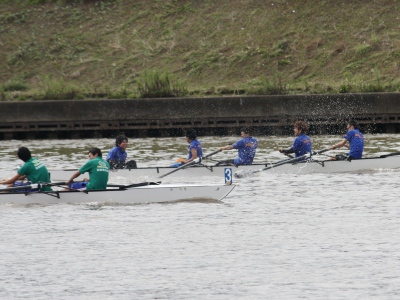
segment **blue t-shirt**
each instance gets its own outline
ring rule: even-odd
[[[311,152],[312,148],[312,145],[311,140],[307,135],[303,134],[297,136],[293,143],[293,144],[290,149],[294,150],[295,156],[296,157],[302,156],[306,154]]]
[[[197,157],[202,157],[203,155],[202,150],[202,146],[200,142],[196,139],[192,141],[191,141],[189,145],[188,146],[188,159],[190,159],[192,158],[192,154],[191,150],[194,149],[198,150],[197,151]]]
[[[362,134],[358,129],[356,129],[348,131],[344,137],[344,139],[348,140],[350,145],[350,152],[347,154],[353,158],[358,159],[362,158],[362,156],[364,145],[364,138]]]
[[[121,162],[121,161],[125,163],[127,156],[127,155],[126,151],[121,148],[117,146],[110,150],[106,158],[107,161],[111,160],[112,161],[117,162]]]
[[[255,156],[257,147],[258,147],[258,142],[256,138],[250,136],[250,137],[243,138],[232,145],[234,149],[238,149],[238,155],[239,157],[234,159],[234,163],[236,166],[239,165],[251,165]]]

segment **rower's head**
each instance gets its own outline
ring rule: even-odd
[[[244,137],[249,137],[250,135],[250,128],[248,127],[243,127],[240,129],[241,135],[241,137],[246,138]]]
[[[124,151],[127,147],[128,143],[128,138],[124,135],[120,135],[116,137],[116,143],[115,141],[116,146],[122,148]]]
[[[301,120],[297,120],[299,121],[295,121],[294,126],[294,134],[297,136],[301,134],[304,134],[308,131],[308,127],[307,123]]]
[[[347,125],[347,128],[348,130],[359,129],[358,123],[356,121],[352,120],[350,120]]]
[[[25,162],[29,160],[30,158],[31,160],[31,154],[30,150],[26,147],[19,147],[17,153],[17,155],[21,160]]]
[[[191,141],[195,140],[197,137],[196,131],[192,129],[191,129],[185,132],[187,133],[185,135],[186,139],[188,142]]]
[[[95,147],[88,151],[89,155],[89,159],[93,159],[97,157],[102,157],[102,153],[100,149]]]

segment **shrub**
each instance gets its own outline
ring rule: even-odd
[[[156,69],[152,70],[143,72],[143,77],[142,81],[138,82],[138,90],[141,98],[147,98],[172,97],[176,97],[187,96],[188,92],[184,84],[180,82],[172,83],[170,79],[171,75],[167,72],[161,73]]]

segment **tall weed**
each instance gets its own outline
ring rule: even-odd
[[[62,78],[57,80],[58,79],[53,79],[47,76],[40,82],[41,89],[42,87],[43,92],[35,95],[34,100],[64,100],[81,99],[84,97],[78,89],[78,88],[71,84],[65,82]]]
[[[181,81],[171,82],[171,75],[167,72],[160,73],[158,69],[143,72],[143,79],[138,83],[138,90],[141,98],[147,98],[172,97],[180,97],[185,96],[189,93],[186,87]]]

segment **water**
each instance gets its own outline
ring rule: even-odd
[[[0,205],[0,299],[398,299],[400,295],[400,239],[398,233],[400,222],[400,202],[397,195],[399,170],[377,170],[347,174],[315,174],[296,176],[265,174],[261,177],[242,180],[230,195],[221,202],[190,202],[125,206],[79,205],[18,206]],[[27,146],[50,167],[78,167],[86,161],[88,149],[93,145],[105,150],[112,146],[112,139],[94,140],[68,140],[24,141],[23,145]],[[186,151],[186,144],[182,138],[130,139],[128,153],[142,165],[168,165]],[[400,150],[400,135],[367,135],[365,153],[367,157]],[[261,139],[258,160],[277,160],[283,157],[275,150],[281,146],[289,146],[293,137],[269,137]],[[22,145],[20,141],[2,141],[0,170],[16,169],[21,163],[15,156],[16,147]],[[206,154],[219,146],[237,140],[231,137],[219,138],[207,137],[202,139]],[[340,140],[335,136],[314,137],[314,149],[321,149]],[[164,178],[168,181],[191,181],[187,178]],[[230,157],[235,153],[226,151],[216,158]],[[216,178],[206,179],[202,182],[214,183]]]

